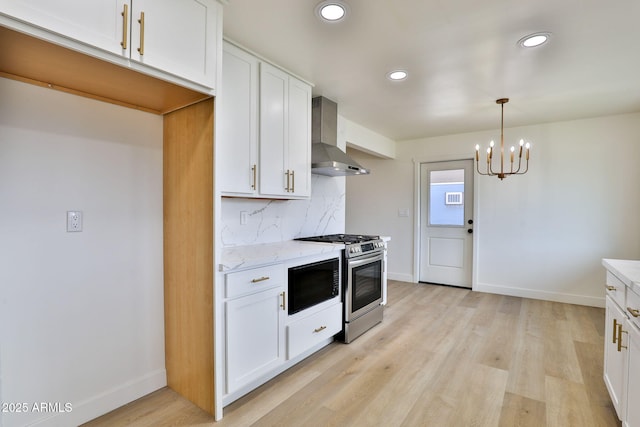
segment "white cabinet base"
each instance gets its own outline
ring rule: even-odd
[[[330,344],[335,340],[331,337],[322,341],[295,357],[287,361],[274,370],[239,388],[237,390],[222,397],[222,403],[223,407],[228,405],[255,389],[266,382],[272,379],[316,352]]]
[[[316,344],[334,336],[342,330],[342,302],[299,320],[287,326],[287,358],[291,359],[297,356]]]
[[[629,349],[628,356],[628,365],[629,369],[628,374],[627,399],[626,412],[626,418],[623,424],[626,427],[640,426],[640,336],[640,329],[628,322],[627,328],[629,336],[628,345]]]

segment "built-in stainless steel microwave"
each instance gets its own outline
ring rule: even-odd
[[[288,314],[291,315],[330,299],[334,298],[340,294],[340,263],[338,258],[330,259],[294,267],[288,268]]]

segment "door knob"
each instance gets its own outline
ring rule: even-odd
[[[466,231],[470,234],[473,233],[473,229],[469,229]]]
[[[473,220],[471,219],[470,218],[467,222],[469,223],[467,224],[473,224]]]

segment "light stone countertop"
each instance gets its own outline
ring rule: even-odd
[[[605,268],[611,272],[627,286],[632,289],[635,293],[640,294],[640,260],[630,260],[608,259],[603,259],[602,263]]]
[[[222,249],[221,260],[219,267],[219,272],[227,272],[232,270],[249,268],[274,263],[287,261],[308,256],[318,255],[332,252],[344,249],[345,245],[328,243],[308,242],[290,240],[281,242],[226,247]]]

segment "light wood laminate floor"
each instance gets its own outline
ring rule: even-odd
[[[223,419],[216,426],[508,426],[562,427],[577,426],[620,426],[602,379],[603,359],[604,309],[481,293],[457,288],[389,281],[389,299],[383,322],[350,344],[333,343],[327,347],[226,408]],[[215,424],[213,418],[168,389],[163,389],[91,422],[87,426],[203,426]]]

